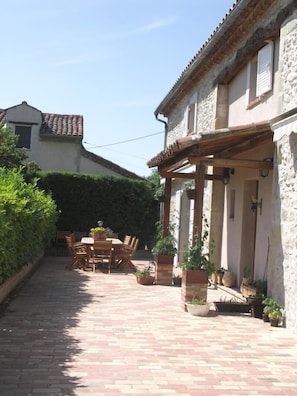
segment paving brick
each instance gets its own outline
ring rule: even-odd
[[[70,271],[65,269],[68,257],[46,257],[42,264],[10,303],[0,321],[0,396],[49,395],[53,396],[68,395],[114,395],[203,396],[278,395],[297,396],[297,334],[283,328],[272,328],[266,323],[247,314],[218,314],[212,305],[208,317],[193,317],[181,308],[181,288],[161,285],[144,286],[137,284],[134,274],[91,272],[78,270]],[[207,290],[209,302],[232,297],[229,289],[212,287]],[[148,262],[138,261],[136,266],[147,266]]]

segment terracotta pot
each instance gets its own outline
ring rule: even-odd
[[[235,282],[235,276],[233,272],[225,270],[222,280],[224,286],[229,287],[233,287]]]
[[[106,240],[107,236],[106,238],[106,235],[100,234],[93,234],[93,239],[96,240]]]
[[[182,273],[182,283],[193,283],[204,284],[208,284],[208,276],[206,271],[202,270],[183,270]]]
[[[270,319],[270,325],[273,327],[278,327],[280,321],[278,320],[280,319]]]
[[[221,274],[216,274],[216,282],[218,285],[222,285],[223,283],[222,282],[223,274],[219,273]]]
[[[174,256],[172,255],[158,255],[157,254],[156,259],[157,264],[161,264],[159,265],[165,264],[169,264],[173,265]]]
[[[148,276],[150,277],[142,278],[137,277],[137,283],[141,284],[142,285],[152,285],[154,283],[155,277],[153,276]]]

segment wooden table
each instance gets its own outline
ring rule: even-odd
[[[106,238],[106,240],[111,240],[112,242],[113,251],[112,254],[112,265],[116,264],[115,263],[115,259],[117,251],[120,250],[124,242],[119,239],[115,238]],[[86,246],[88,253],[89,258],[91,255],[91,246],[93,246],[94,242],[94,241],[93,237],[83,237],[81,240],[81,242]]]

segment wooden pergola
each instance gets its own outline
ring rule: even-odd
[[[194,212],[193,225],[193,235],[201,236],[202,230],[204,187],[205,180],[223,180],[224,174],[224,170],[229,169],[243,168],[258,169],[273,169],[273,161],[259,160],[239,159],[234,157],[244,152],[272,142],[273,134],[269,123],[265,123],[255,124],[239,128],[232,128],[217,130],[212,133],[201,135],[191,135],[177,140],[154,157],[147,164],[150,168],[157,167],[161,177],[165,178],[165,201],[163,207],[162,225],[163,227],[163,236],[167,235],[170,217],[170,202],[172,183],[172,179],[194,179],[195,187]],[[183,169],[189,165],[195,165],[195,172],[187,173]],[[208,166],[213,166],[213,174],[206,174],[206,170]]]

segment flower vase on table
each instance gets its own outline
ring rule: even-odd
[[[106,240],[107,236],[105,234],[93,233],[92,235],[94,240]]]
[[[104,227],[103,228],[103,223],[100,221],[98,221],[98,226],[90,229],[90,236],[92,236],[94,240],[106,240],[108,233],[108,229]]]

